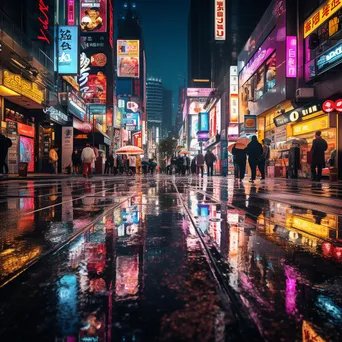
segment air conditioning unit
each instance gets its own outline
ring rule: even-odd
[[[312,88],[298,88],[296,91],[296,98],[299,99],[304,99],[313,98],[314,96],[314,89]]]

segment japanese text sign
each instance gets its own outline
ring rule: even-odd
[[[304,39],[308,36],[322,24],[329,18],[339,10],[342,8],[342,0],[328,0],[312,14],[309,18],[305,20],[304,25]]]
[[[237,66],[230,66],[230,85],[229,92],[230,100],[229,121],[231,123],[238,123],[238,116],[239,118],[238,111],[239,107],[238,96],[238,79]]]
[[[295,78],[297,75],[297,40],[295,36],[287,36],[286,39],[286,77],[289,78]]]
[[[79,72],[79,35],[78,26],[59,26],[57,29],[57,41],[58,61],[57,72],[61,75],[77,75]]]
[[[225,0],[215,0],[215,29],[214,27],[215,33],[215,40],[225,40],[226,38],[226,7]]]

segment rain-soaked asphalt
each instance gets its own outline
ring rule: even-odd
[[[124,178],[44,180],[0,183],[0,341],[283,341],[342,341],[342,333],[342,185],[316,184],[306,181],[269,180],[264,183],[238,185],[230,178],[176,178],[161,176],[154,178]]]

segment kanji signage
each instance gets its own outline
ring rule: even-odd
[[[57,29],[57,49],[58,61],[57,70],[58,74],[63,75],[77,75],[79,72],[79,35],[78,26],[59,26]]]
[[[49,35],[48,31],[49,27],[49,6],[45,4],[45,0],[40,0],[38,1],[39,11],[39,15],[38,20],[40,24],[40,28],[39,32],[38,39],[47,43],[50,44],[50,40],[48,36]]]
[[[297,38],[294,36],[287,36],[286,39],[286,77],[289,78],[295,78],[297,75]]]
[[[214,27],[215,33],[215,40],[219,40],[224,41],[226,38],[226,5],[225,0],[215,0],[215,29]]]
[[[308,36],[321,25],[329,18],[342,8],[342,0],[328,0],[313,13],[309,18],[305,20],[304,25],[304,39]]]
[[[297,121],[303,117],[313,114],[315,114],[320,111],[321,111],[322,108],[321,103],[317,102],[318,103],[312,103],[308,105],[294,109],[294,110],[289,111],[274,118],[274,123],[276,127],[282,126],[292,122],[296,122]]]
[[[237,66],[230,66],[230,85],[229,92],[230,100],[229,121],[231,123],[238,123],[238,110],[239,106],[238,97],[238,79]]]
[[[329,113],[333,112],[335,110],[338,112],[342,112],[342,99],[339,99],[335,101],[331,100],[327,100],[323,103],[322,108],[324,112]]]

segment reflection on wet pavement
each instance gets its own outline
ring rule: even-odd
[[[342,341],[342,263],[341,218],[338,213],[342,191],[342,187],[331,185],[313,186],[307,181],[300,190],[297,182],[271,181],[254,186],[237,184],[231,179],[217,177],[212,179],[176,178],[158,176],[158,178],[128,178],[87,181],[73,180],[14,183],[0,186],[0,218],[3,222],[0,233],[0,278],[2,282],[34,260],[50,252],[54,252],[29,269],[14,281],[0,290],[0,340],[8,341],[242,341],[264,340],[269,341]],[[65,244],[77,232],[81,233]],[[56,246],[64,248],[55,251]]]

